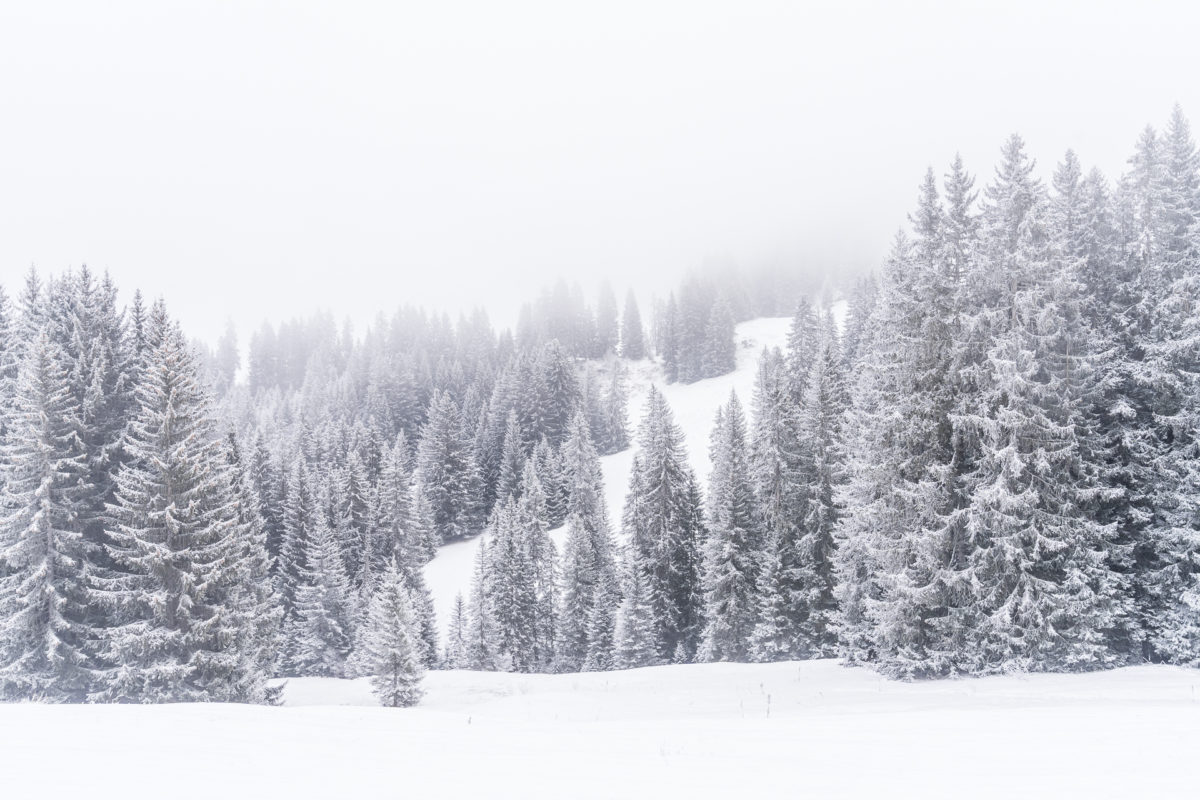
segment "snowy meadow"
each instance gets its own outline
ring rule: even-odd
[[[0,746],[9,796],[88,797],[117,800],[160,797],[166,784],[178,798],[255,797],[417,796],[522,798],[682,796],[715,797],[802,792],[821,798],[957,797],[968,783],[973,797],[1190,797],[1195,783],[1193,764],[1200,738],[1195,671],[1169,667],[1136,667],[1082,675],[1030,675],[920,683],[895,682],[827,660],[768,664],[712,664],[654,667],[620,672],[553,675],[440,671],[430,673],[423,703],[400,713],[379,706],[366,681],[311,678],[289,680],[283,708],[238,705],[62,706],[13,705],[0,708]],[[134,745],[147,756],[135,777],[112,770]],[[57,766],[65,753],[72,759],[71,770]]]

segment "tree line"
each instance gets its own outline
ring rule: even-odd
[[[261,331],[250,347],[247,379],[237,379],[236,341],[225,336],[215,352],[188,342],[161,302],[119,308],[114,283],[81,268],[43,282],[32,270],[14,305],[0,297],[0,676],[5,697],[105,701],[225,700],[273,702],[277,675],[371,676],[386,703],[415,703],[423,669],[597,670],[707,660],[770,660],[837,656],[896,677],[1087,669],[1148,661],[1193,664],[1200,658],[1197,408],[1200,165],[1186,120],[1177,108],[1162,133],[1147,128],[1115,185],[1067,153],[1044,186],[1019,136],[1006,141],[993,178],[980,192],[960,159],[920,183],[916,208],[879,275],[854,285],[841,323],[826,303],[798,302],[785,348],[762,352],[748,410],[732,395],[713,420],[710,475],[696,476],[664,394],[651,387],[637,430],[628,431],[628,366],[643,356],[657,359],[665,380],[693,381],[733,368],[735,322],[758,313],[749,293],[714,277],[693,277],[658,306],[647,332],[631,295],[621,315],[605,292],[593,312],[572,292],[553,291],[528,308],[515,336],[476,314],[455,324],[410,308],[356,336],[321,317]],[[473,578],[440,642],[422,569],[441,544],[483,534]],[[636,446],[621,520],[609,520],[600,457]],[[563,525],[563,553],[548,534]]]

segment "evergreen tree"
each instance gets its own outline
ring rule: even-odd
[[[856,283],[849,299],[842,350],[847,372],[852,374],[859,361],[869,319],[874,310],[878,293],[878,284],[873,275],[860,280]]]
[[[517,504],[515,522],[522,534],[527,552],[533,589],[531,667],[540,671],[548,671],[553,664],[556,650],[558,592],[556,547],[548,534],[548,518],[545,495],[533,464],[527,460],[523,476],[521,497]]]
[[[308,473],[303,460],[298,460],[289,476],[283,509],[281,553],[276,565],[279,595],[285,610],[285,616],[290,619],[295,608],[297,588],[301,581],[303,572],[307,565],[306,559],[312,532],[316,524],[318,513],[309,482]]]
[[[490,562],[490,547],[486,536],[480,540],[475,561],[468,611],[468,625],[466,643],[466,667],[470,669],[490,671],[498,668],[498,647],[496,625],[492,610]]]
[[[239,524],[235,491],[214,430],[207,394],[198,382],[196,365],[179,329],[171,327],[152,350],[137,390],[138,412],[127,436],[130,459],[120,467],[112,513],[118,525],[109,532],[116,572],[101,583],[100,603],[113,623],[104,630],[105,659],[111,666],[99,695],[108,700],[148,702],[245,699],[231,695],[232,687],[252,686],[257,682],[242,674],[257,661],[246,656],[238,611],[242,598]]]
[[[595,318],[596,339],[595,348],[591,354],[594,357],[602,357],[617,349],[619,336],[617,303],[611,285],[605,280],[601,285],[598,293]]]
[[[443,658],[443,664],[446,669],[464,669],[468,667],[468,625],[466,604],[460,591],[456,596],[448,630],[446,646]]]
[[[318,520],[309,538],[301,581],[296,590],[295,615],[290,632],[290,651],[292,666],[300,676],[342,677],[352,642],[350,588],[336,538],[324,515],[318,515]]]
[[[86,266],[76,271],[68,272],[46,288],[44,307],[46,329],[63,354],[69,390],[79,411],[77,434],[85,449],[90,490],[80,510],[80,521],[90,552],[100,567],[108,566],[105,552],[106,532],[112,525],[107,506],[113,502],[117,469],[129,458],[125,445],[126,430],[135,411],[132,378],[133,366],[129,357],[120,313],[117,307],[116,289],[107,277],[98,282]]]
[[[626,296],[621,322],[621,354],[623,358],[633,361],[640,360],[646,356],[643,326],[635,297],[631,289]]]
[[[415,553],[421,557],[421,563],[427,563],[435,556],[441,543],[437,529],[433,509],[428,500],[420,483],[415,481],[410,491],[411,525],[411,540]]]
[[[602,416],[605,443],[604,454],[611,454],[623,451],[630,446],[627,405],[628,395],[625,379],[625,371],[619,362],[614,363],[610,383],[603,399]]]
[[[819,336],[820,325],[816,312],[808,298],[804,298],[797,306],[789,329],[785,359],[786,377],[786,385],[796,405],[802,401],[805,389],[805,383],[810,373]]]
[[[369,630],[365,638],[363,665],[370,677],[371,687],[383,706],[404,707],[416,705],[423,694],[420,684],[424,674],[419,644],[418,624],[414,617],[407,588],[400,570],[393,563],[383,574],[371,602],[367,625]]]
[[[657,323],[657,332],[656,347],[657,353],[663,364],[664,377],[667,383],[673,383],[681,380],[681,346],[680,315],[673,293],[660,313]]]
[[[735,327],[733,314],[726,299],[721,296],[713,306],[706,325],[702,358],[701,375],[705,377],[714,377],[734,371],[736,365]]]
[[[496,492],[497,500],[502,503],[511,498],[517,497],[520,490],[521,478],[524,467],[525,457],[522,435],[515,410],[510,410],[506,424]]]
[[[429,419],[422,432],[418,458],[418,471],[423,492],[433,511],[436,539],[440,543],[468,537],[480,529],[480,507],[482,488],[472,441],[456,404],[449,394],[441,393],[434,398],[429,411]]]
[[[345,534],[340,540],[347,572],[355,584],[364,573],[364,555],[375,523],[372,517],[371,487],[366,468],[357,452],[351,451],[347,457],[345,467],[338,472],[335,493],[338,516],[345,521]]]
[[[537,379],[534,383],[535,394],[533,402],[536,412],[536,423],[526,429],[546,438],[553,447],[559,447],[568,434],[568,428],[572,417],[579,406],[582,395],[573,361],[567,352],[555,339],[544,345],[537,361]]]
[[[928,674],[933,667],[929,650],[937,645],[932,621],[945,606],[923,589],[931,582],[932,563],[926,549],[928,532],[943,527],[938,511],[945,508],[942,480],[933,463],[940,421],[931,415],[931,403],[917,388],[924,352],[907,344],[920,340],[927,305],[919,293],[913,246],[905,236],[898,236],[881,281],[879,305],[852,394],[852,409],[847,419],[846,466],[849,479],[836,496],[845,513],[836,528],[835,572],[837,576],[839,653],[850,662],[873,661],[890,673],[901,675]]]
[[[235,674],[236,680],[228,689],[226,696],[256,703],[275,703],[279,701],[280,688],[268,686],[266,680],[276,674],[278,657],[283,643],[281,630],[283,611],[271,580],[271,560],[267,546],[267,531],[244,464],[236,436],[231,432],[225,438],[225,460],[229,470],[229,479],[236,506],[236,521],[231,562],[237,566],[232,574],[233,584],[229,589],[231,601],[228,613],[237,627],[240,653],[245,663]]]
[[[498,667],[526,673],[534,668],[535,612],[536,592],[530,555],[517,517],[516,502],[511,497],[494,511],[490,527],[489,561],[487,565],[489,590],[488,599],[490,614],[495,626],[495,643]]]
[[[831,314],[827,313],[820,334],[799,414],[800,445],[808,454],[802,492],[807,501],[801,536],[797,544],[798,579],[803,588],[803,612],[800,626],[794,630],[805,643],[805,650],[813,655],[828,656],[833,654],[835,639],[833,631],[836,608],[834,566],[835,530],[840,513],[834,493],[842,479],[841,422],[848,403],[842,376],[843,361],[838,345],[837,330]]]
[[[1152,390],[1150,428],[1142,453],[1155,472],[1149,501],[1152,513],[1141,542],[1135,544],[1135,582],[1141,591],[1135,611],[1145,637],[1144,652],[1152,659],[1189,664],[1200,663],[1200,639],[1197,634],[1195,597],[1200,579],[1200,470],[1197,466],[1200,443],[1195,433],[1200,416],[1200,358],[1195,347],[1200,326],[1195,309],[1200,290],[1200,157],[1181,109],[1177,106],[1159,143],[1157,165],[1150,194],[1152,215],[1147,218],[1153,247],[1141,272],[1144,360],[1138,365],[1140,382]]]
[[[539,443],[532,456],[534,467],[546,498],[547,524],[551,530],[561,527],[567,519],[569,487],[565,478],[566,474],[562,460],[544,437]]]
[[[724,408],[718,411],[710,446],[713,468],[707,501],[709,538],[704,552],[703,585],[705,624],[700,652],[701,658],[711,661],[746,660],[749,653],[750,636],[756,620],[758,557],[762,544],[758,527],[757,510],[748,468],[745,419],[735,392]]]
[[[642,570],[654,612],[656,640],[660,657],[689,659],[695,652],[699,637],[701,620],[700,549],[704,536],[699,488],[684,451],[682,434],[660,392],[652,386],[639,432],[638,475],[631,477],[630,493],[626,501],[626,533],[633,549],[635,568]]]
[[[624,594],[617,612],[614,639],[613,668],[628,669],[659,664],[653,612],[642,571],[627,564]]]
[[[285,485],[267,447],[264,437],[259,433],[256,437],[249,468],[249,478],[253,491],[253,496],[266,531],[268,553],[271,558],[277,560],[281,557],[284,538],[283,511],[283,500],[285,493]]]
[[[806,610],[804,575],[801,546],[802,524],[808,514],[805,476],[810,466],[808,455],[802,448],[799,407],[792,394],[783,354],[777,350],[765,350],[760,358],[754,396],[754,424],[749,447],[749,466],[758,506],[758,525],[763,537],[757,578],[759,601],[758,622],[752,636],[751,651],[756,661],[807,657],[807,652],[800,631]]]
[[[8,432],[7,417],[12,411],[12,404],[14,399],[20,364],[22,342],[17,337],[18,329],[9,298],[2,286],[0,286],[0,438]]]
[[[559,668],[564,671],[577,671],[588,666],[598,669],[611,657],[611,613],[616,602],[615,546],[607,515],[601,468],[583,414],[576,414],[562,452],[563,474],[567,492],[567,535],[562,564],[562,605],[557,639]]]
[[[6,698],[82,700],[94,682],[94,630],[87,622],[88,582],[89,570],[79,516],[89,489],[84,447],[78,436],[78,410],[69,391],[59,353],[44,332],[27,347],[6,413],[5,443],[0,453],[0,611],[0,690]]]
[[[375,510],[372,516],[374,524],[368,536],[363,571],[358,581],[361,586],[372,585],[374,576],[381,575],[393,560],[409,568],[422,565],[427,561],[426,543],[417,536],[412,505],[413,489],[408,463],[406,438],[401,431],[394,445],[386,450],[375,494]]]
[[[1092,520],[1086,505],[1095,485],[1082,451],[1079,433],[1083,428],[1080,385],[1087,372],[1085,337],[1075,282],[1047,246],[1046,201],[1040,186],[1030,175],[1034,164],[1023,155],[1019,138],[1011,138],[994,184],[988,187],[982,262],[987,275],[1001,283],[986,292],[1000,312],[987,319],[993,335],[991,348],[976,374],[979,411],[959,418],[981,444],[975,466],[966,479],[971,502],[963,511],[964,527],[974,544],[966,560],[980,618],[960,656],[971,671],[1071,668],[1100,664],[1107,658],[1105,631],[1114,626],[1111,599],[1118,587],[1104,557],[1111,532]]]

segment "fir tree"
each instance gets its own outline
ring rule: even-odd
[[[802,622],[795,631],[805,643],[805,650],[813,655],[826,656],[833,654],[834,642],[833,626],[836,611],[834,561],[835,531],[840,512],[835,496],[835,490],[842,480],[841,423],[848,402],[845,394],[842,372],[843,361],[838,347],[837,330],[831,314],[827,313],[821,331],[799,415],[800,444],[809,454],[802,490],[807,502],[801,537],[797,543],[799,572],[798,579],[804,589]]]
[[[621,322],[621,357],[633,361],[641,360],[646,356],[645,347],[643,325],[634,294],[631,289],[626,296]]]
[[[468,621],[466,641],[466,665],[469,669],[490,671],[498,668],[498,647],[496,625],[492,610],[489,541],[481,537],[476,555],[468,611]]]
[[[614,639],[613,668],[628,669],[659,664],[653,611],[641,570],[627,565],[624,594],[617,612]]]
[[[230,687],[253,685],[242,673],[257,660],[245,656],[237,609],[241,593],[237,501],[210,414],[208,397],[197,381],[197,369],[180,331],[171,327],[152,350],[137,390],[138,412],[127,437],[130,460],[120,467],[112,512],[118,526],[109,532],[117,573],[101,582],[101,603],[114,623],[104,631],[106,660],[111,666],[99,695],[107,700],[150,702],[243,699],[230,696]]]
[[[713,305],[706,324],[701,370],[702,377],[715,377],[733,371],[736,366],[735,326],[733,314],[727,301],[722,297]]]
[[[267,531],[244,464],[236,436],[231,432],[225,438],[225,460],[229,470],[229,480],[237,508],[231,562],[237,566],[231,575],[233,583],[228,589],[230,598],[229,611],[237,628],[240,652],[245,664],[235,673],[236,679],[227,690],[228,697],[256,703],[277,703],[281,691],[276,687],[268,686],[267,679],[276,675],[278,657],[283,643],[281,630],[283,610],[271,579],[271,560],[267,546]]]
[[[495,644],[498,664],[514,671],[527,672],[534,668],[535,614],[536,592],[530,554],[517,518],[516,502],[511,498],[495,509],[490,526],[489,560],[487,565],[489,609],[495,628]]]
[[[461,592],[456,595],[447,635],[447,639],[443,659],[443,664],[446,669],[464,669],[468,667],[468,648],[467,627],[468,623],[466,605]]]
[[[731,394],[728,404],[718,412],[710,447],[713,466],[707,503],[709,536],[704,555],[703,584],[705,624],[700,651],[701,659],[710,661],[746,660],[756,616],[758,557],[762,543],[758,525],[757,510],[747,463],[745,418],[736,394]]]
[[[472,442],[456,404],[449,394],[443,393],[436,397],[430,407],[429,420],[423,430],[419,449],[418,466],[422,490],[433,511],[436,539],[440,543],[464,538],[477,532],[481,526],[480,519],[482,488]]]
[[[418,625],[413,612],[407,588],[400,570],[393,563],[383,574],[371,602],[367,623],[368,632],[364,639],[363,667],[369,675],[372,688],[382,705],[393,707],[416,706],[423,694],[420,684],[424,674],[420,653]]]
[[[291,617],[295,608],[297,588],[300,584],[303,571],[307,565],[306,558],[313,529],[316,524],[318,513],[304,462],[300,459],[291,471],[286,488],[283,508],[281,552],[276,564],[278,590],[287,618]]]
[[[6,698],[81,700],[91,688],[94,677],[94,630],[87,624],[88,570],[79,515],[89,489],[84,447],[78,436],[78,410],[71,397],[58,351],[43,333],[26,350],[7,413],[5,444],[0,453],[0,509],[0,668],[0,688]]]
[[[681,433],[661,393],[651,387],[639,433],[638,474],[631,477],[631,489],[626,501],[625,522],[636,568],[643,571],[654,612],[656,637],[660,656],[668,660],[680,654],[689,659],[697,647],[701,622],[700,547],[704,536],[698,484],[686,460]]]
[[[596,669],[611,656],[611,610],[616,601],[615,548],[605,506],[603,480],[599,462],[583,414],[576,414],[562,454],[564,479],[567,491],[567,536],[562,565],[562,604],[557,642],[559,668],[565,671],[578,671],[590,662]]]
[[[667,383],[673,383],[682,380],[680,367],[681,355],[681,347],[680,316],[673,293],[669,298],[659,317],[657,324],[658,333],[656,343],[657,354],[662,361],[664,376]]]
[[[556,651],[558,591],[556,547],[549,536],[545,495],[533,464],[527,460],[523,476],[521,497],[516,506],[515,522],[522,534],[528,557],[533,593],[533,604],[531,616],[532,637],[530,663],[533,669],[545,672],[552,666]]]
[[[617,303],[611,285],[606,281],[601,284],[597,299],[595,318],[596,341],[594,350],[590,354],[594,357],[602,357],[616,350],[619,336]]]
[[[609,386],[604,396],[602,411],[603,428],[605,435],[605,455],[620,452],[630,447],[627,406],[628,400],[624,369],[618,361],[613,367]]]
[[[532,460],[546,498],[547,524],[550,529],[560,528],[567,519],[569,487],[565,477],[565,470],[561,459],[544,437],[533,452]]]
[[[336,538],[324,515],[318,515],[318,520],[309,538],[301,581],[296,590],[295,615],[290,626],[290,653],[292,665],[297,674],[308,676],[341,677],[352,642],[350,588]]]
[[[515,410],[509,410],[506,424],[496,492],[496,499],[502,503],[507,500],[518,496],[525,459],[523,439]]]
[[[758,504],[758,525],[762,533],[762,553],[758,570],[759,619],[752,637],[752,656],[758,660],[798,658],[808,655],[799,632],[805,612],[801,541],[803,520],[808,516],[808,501],[804,477],[810,465],[807,452],[802,451],[799,407],[792,394],[783,354],[777,350],[764,350],[760,358],[754,397],[754,422],[749,450],[749,468]]]

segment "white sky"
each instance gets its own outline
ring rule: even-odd
[[[1199,6],[1186,2],[819,3],[491,2],[105,2],[29,2],[0,3],[0,280],[12,290],[30,263],[47,272],[82,263],[111,271],[121,286],[163,295],[191,333],[213,339],[231,316],[246,338],[262,318],[280,319],[322,307],[361,321],[406,302],[447,309],[486,303],[507,324],[513,305],[559,274],[577,278],[588,288],[606,274],[618,288],[659,289],[708,256],[789,260],[834,272],[878,263],[909,209],[926,164],[942,172],[957,149],[985,183],[1003,137],[1019,130],[1047,169],[1068,145],[1115,177],[1143,124],[1163,122],[1176,100],[1200,122]]]

